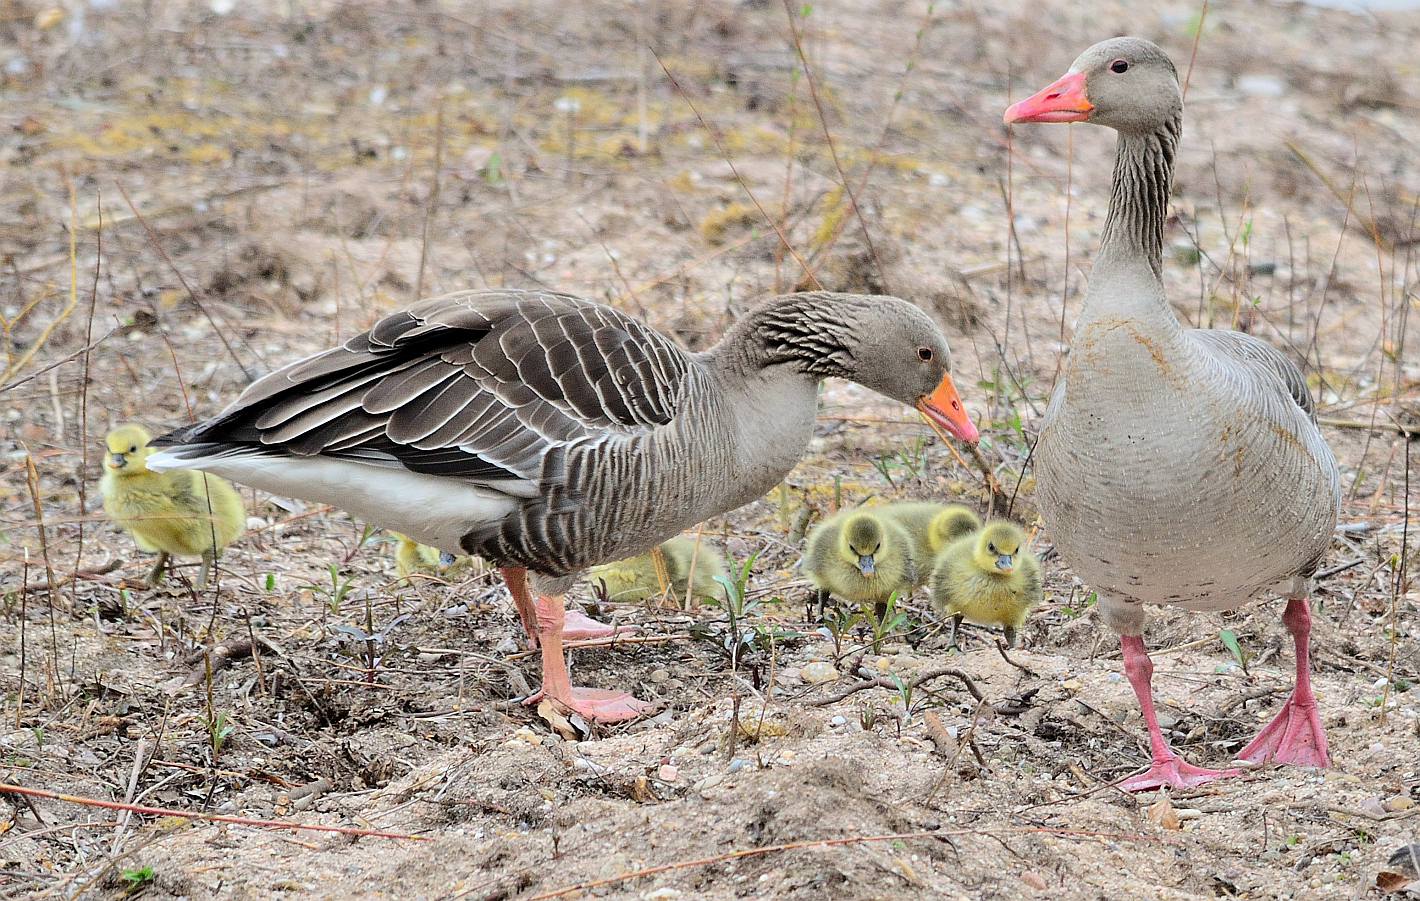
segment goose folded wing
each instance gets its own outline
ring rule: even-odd
[[[1315,423],[1316,407],[1305,377],[1299,368],[1280,351],[1264,341],[1242,332],[1199,329],[1187,333],[1217,358],[1231,362],[1265,383],[1274,385],[1280,391],[1285,392],[1302,412]]]
[[[253,383],[232,406],[213,419],[164,435],[153,443],[166,446],[215,445],[299,456],[328,455],[478,481],[537,480],[548,449],[587,437],[639,434],[669,423],[677,412],[691,364],[687,354],[660,334],[610,308],[547,292],[477,291],[434,297],[382,318],[373,328],[337,347],[291,364]]]

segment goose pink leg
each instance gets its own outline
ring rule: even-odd
[[[525,568],[508,567],[501,570],[528,634],[541,645],[543,660],[543,676],[540,690],[526,700],[526,704],[534,704],[545,697],[565,712],[575,712],[592,721],[610,723],[631,719],[649,710],[651,706],[632,697],[629,693],[577,687],[571,685],[562,647],[566,616],[562,595],[540,596],[534,601],[528,588]]]
[[[538,630],[536,606],[528,587],[525,567],[504,567],[499,570],[510,591],[529,641],[528,647],[535,649],[538,645]],[[562,638],[571,641],[635,634],[639,629],[633,626],[610,626],[592,619],[579,611],[574,610],[565,612],[565,620]]]
[[[565,640],[571,641],[610,637],[618,635],[630,635],[640,630],[634,626],[611,626],[592,619],[579,611],[574,609],[565,611],[565,622],[562,635]]]
[[[1296,661],[1296,680],[1294,690],[1279,712],[1239,754],[1239,759],[1253,763],[1275,762],[1279,763],[1325,767],[1329,765],[1326,737],[1319,717],[1316,698],[1310,684],[1309,641],[1311,622],[1308,599],[1294,598],[1289,600],[1282,618],[1294,640]]]
[[[1173,787],[1191,787],[1201,785],[1221,777],[1239,774],[1238,769],[1214,770],[1194,766],[1186,762],[1169,747],[1161,732],[1152,698],[1151,685],[1153,667],[1141,636],[1120,635],[1126,674],[1136,694],[1150,737],[1152,762],[1148,770],[1119,782],[1119,787],[1127,791],[1141,791],[1165,785]]]

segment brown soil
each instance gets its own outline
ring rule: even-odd
[[[915,3],[385,3],[61,5],[9,0],[0,5],[4,375],[0,779],[66,794],[169,808],[410,833],[428,842],[142,816],[7,793],[0,809],[0,897],[276,897],[541,898],[588,881],[605,898],[1379,898],[1375,875],[1420,822],[1420,597],[1406,579],[1409,450],[1395,426],[1417,423],[1420,359],[1406,339],[1415,293],[1420,14],[1359,15],[1292,4],[1245,3],[1208,8],[1192,71],[1165,278],[1181,316],[1194,324],[1245,328],[1293,352],[1311,376],[1349,491],[1338,538],[1316,597],[1315,676],[1335,762],[1327,771],[1269,767],[1171,797],[1181,825],[1107,785],[1148,760],[1143,728],[1117,650],[1067,569],[1046,553],[1047,594],[1008,664],[980,629],[952,656],[924,598],[906,604],[911,626],[874,651],[855,633],[836,643],[806,622],[795,523],[866,496],[990,500],[976,465],[963,465],[913,414],[847,384],[826,387],[820,435],[784,490],[705,527],[741,563],[753,557],[746,653],[731,664],[720,610],[604,610],[669,640],[573,652],[578,680],[663,702],[658,716],[577,742],[513,700],[539,677],[537,656],[516,656],[517,618],[493,578],[397,585],[387,539],[338,513],[247,492],[254,527],[224,557],[217,587],[192,592],[190,564],[155,591],[135,586],[149,564],[98,509],[99,440],[109,425],[136,418],[156,430],[218,411],[255,375],[350,336],[414,296],[469,286],[546,286],[608,301],[702,349],[757,295],[817,280],[827,287],[913,297],[944,323],[987,461],[1028,523],[1034,514],[1023,440],[1036,427],[1103,223],[1113,142],[1097,128],[1001,127],[1002,108],[1058,76],[1085,45],[1119,32],[1155,39],[1188,71],[1199,10],[1191,4]],[[1177,748],[1197,764],[1224,766],[1292,685],[1292,647],[1272,602],[1222,616],[1156,612],[1148,628],[1162,713]],[[948,662],[969,675],[985,702],[949,674],[907,691],[874,687],[817,707],[857,669],[900,678]],[[836,664],[842,681],[811,686],[801,676],[811,662]],[[379,632],[374,666],[346,627]],[[330,566],[351,590],[332,606]],[[1217,639],[1235,632],[1246,668]]]

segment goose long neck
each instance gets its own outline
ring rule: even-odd
[[[1085,291],[1085,304],[1075,325],[1076,334],[1097,325],[1108,328],[1127,318],[1154,335],[1176,335],[1184,330],[1163,292],[1163,227],[1169,213],[1169,190],[1173,183],[1174,150],[1179,146],[1180,118],[1153,132],[1120,132],[1115,158],[1115,178],[1099,252]]]
[[[1161,278],[1163,233],[1172,181],[1181,122],[1175,117],[1164,127],[1152,133],[1119,133],[1111,199],[1102,237],[1101,257],[1122,255],[1143,256],[1156,276]]]
[[[766,369],[783,366],[813,381],[826,377],[848,377],[853,371],[852,337],[855,325],[832,304],[826,303],[814,292],[777,297],[750,311],[729,330],[719,344],[706,353],[718,368],[751,378]]]

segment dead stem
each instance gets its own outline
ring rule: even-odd
[[[249,383],[255,377],[237,355],[228,340],[225,333],[201,301],[180,270],[173,262],[154,234],[144,217],[139,213],[134,203],[120,181],[115,183],[131,210],[135,218],[143,228],[155,250],[169,266],[187,293],[189,298],[212,326],[214,333],[243,374]],[[247,348],[260,359],[260,356],[248,343]]]
[[[794,258],[817,289],[822,290],[823,286],[814,275],[813,271],[793,247],[779,223],[768,214],[743,177],[727,152],[719,135],[703,117],[694,103],[671,72],[662,58],[652,50],[653,54],[677,92],[686,102],[716,146],[717,150],[729,167],[736,180],[764,219],[775,232],[782,244]]]
[[[388,831],[339,826],[335,826],[197,812],[124,803],[64,794],[6,783],[0,783],[0,794],[10,793],[108,809],[161,817],[176,817],[198,821],[224,823],[282,829],[317,831],[356,836],[365,836],[417,841],[433,841],[428,837]]]

